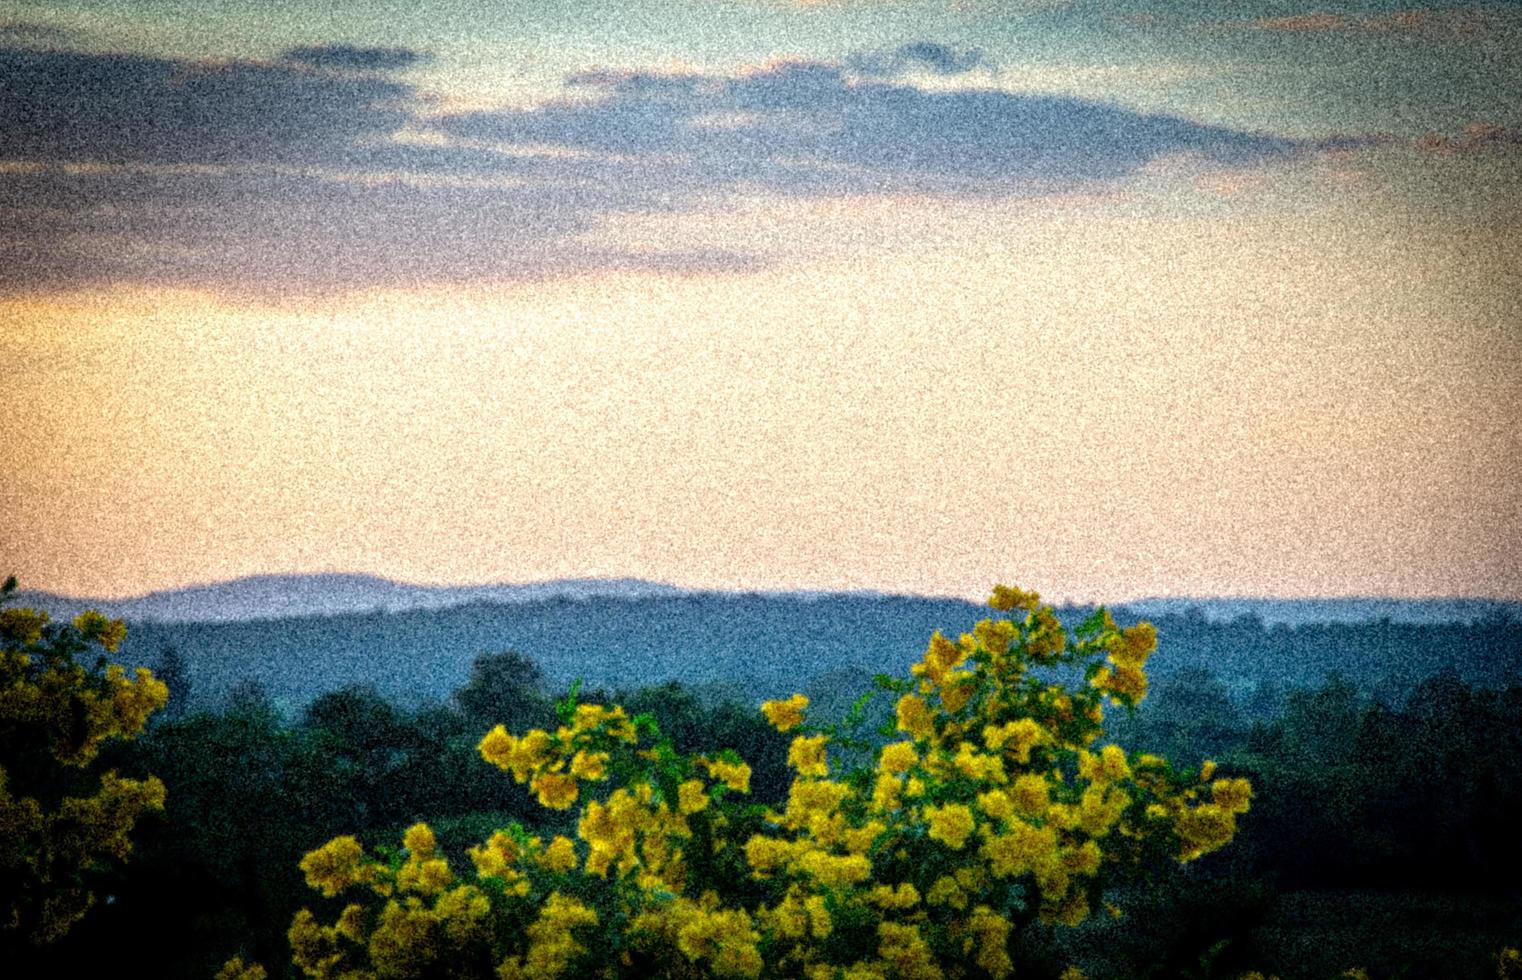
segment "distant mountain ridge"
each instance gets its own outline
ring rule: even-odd
[[[1495,617],[1522,618],[1522,602],[1481,598],[1405,598],[1372,596],[1367,597],[1307,598],[1284,599],[1267,597],[1149,598],[1117,604],[1115,608],[1122,608],[1138,616],[1187,616],[1196,611],[1210,622],[1226,622],[1243,617],[1256,617],[1267,625],[1346,624],[1385,621],[1409,624],[1469,623]]]
[[[132,622],[207,623],[443,609],[478,603],[511,604],[557,599],[583,600],[656,598],[686,594],[691,590],[635,578],[571,578],[539,582],[457,586],[433,586],[404,583],[373,575],[348,573],[254,575],[227,581],[156,592],[120,600],[77,598],[42,592],[19,591],[15,602],[44,609],[56,618],[65,618],[89,608]]]
[[[768,595],[806,602],[845,596],[886,598],[889,594],[874,590],[702,590],[631,577],[578,577],[536,582],[453,586],[418,585],[361,573],[316,573],[308,574],[267,574],[155,592],[119,600],[80,598],[36,591],[22,591],[14,598],[18,604],[39,607],[61,620],[89,608],[132,622],[211,623],[444,609],[476,604],[518,604],[560,599],[575,601],[666,598],[707,594]],[[1245,617],[1256,617],[1267,625],[1374,622],[1385,618],[1394,623],[1472,622],[1496,616],[1522,619],[1522,602],[1472,598],[1417,599],[1373,597],[1284,599],[1264,597],[1156,597],[1117,603],[1111,607],[1135,616],[1186,616],[1195,613],[1214,623]],[[930,600],[951,597],[919,596]]]

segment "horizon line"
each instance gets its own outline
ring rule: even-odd
[[[576,583],[629,583],[693,594],[746,595],[803,595],[826,596],[876,595],[880,597],[962,601],[982,605],[987,601],[951,593],[918,592],[866,586],[842,587],[691,586],[635,575],[570,575],[553,578],[434,584],[415,582],[371,572],[331,570],[310,572],[258,572],[117,596],[81,595],[44,588],[26,588],[19,583],[12,597],[25,594],[46,596],[69,602],[127,603],[163,596],[264,580],[331,579],[363,579],[400,587],[439,593],[473,589],[528,588]],[[1102,606],[1113,608],[1151,602],[1394,602],[1425,603],[1459,602],[1522,604],[1522,596],[1462,594],[1414,595],[1363,593],[1282,595],[1228,592],[1224,593],[1148,593],[1112,601],[1064,596],[1052,599],[1043,594],[1043,601],[1055,607]]]

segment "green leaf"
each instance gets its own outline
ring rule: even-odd
[[[843,723],[845,727],[853,730],[859,727],[864,721],[866,707],[872,700],[877,692],[869,690],[858,697],[853,703]]]
[[[574,719],[575,711],[578,704],[578,698],[584,682],[580,678],[576,678],[572,683],[565,697],[556,703],[557,714],[562,723],[569,725]]]

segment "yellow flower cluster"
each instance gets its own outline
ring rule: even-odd
[[[267,980],[267,973],[263,966],[257,963],[245,963],[241,956],[235,956],[225,962],[215,975],[215,980]]]
[[[143,814],[164,808],[165,789],[157,778],[125,779],[110,771],[97,775],[88,769],[107,740],[133,738],[143,731],[151,714],[166,704],[169,690],[146,669],[138,668],[130,677],[120,665],[88,668],[75,661],[84,655],[114,652],[125,637],[125,625],[93,611],[81,614],[69,625],[51,623],[46,613],[26,608],[0,608],[0,842],[0,932],[15,931],[35,943],[51,942],[66,934],[94,903],[87,875],[131,853],[130,833]]]
[[[491,943],[491,900],[479,885],[458,883],[429,826],[419,823],[408,829],[402,838],[407,857],[397,866],[369,859],[355,837],[341,836],[307,855],[300,864],[308,883],[330,898],[354,888],[365,888],[384,902],[376,909],[351,900],[331,926],[321,925],[309,910],[299,912],[288,933],[295,964],[308,976],[326,978],[366,976],[415,976],[454,972],[454,966],[479,960]]]
[[[563,810],[572,807],[579,795],[579,782],[599,782],[606,779],[610,750],[620,745],[628,745],[637,742],[635,727],[621,707],[608,708],[593,704],[577,705],[568,725],[563,725],[554,733],[535,728],[521,737],[510,735],[501,724],[489,731],[478,747],[484,759],[513,774],[518,783],[528,782],[541,805],[551,809]]]
[[[1152,624],[1144,622],[1120,631],[1112,632],[1105,643],[1109,662],[1098,670],[1092,680],[1093,686],[1107,693],[1115,702],[1133,706],[1145,697],[1149,685],[1143,669],[1146,661],[1156,647],[1156,631]]]
[[[506,959],[498,969],[500,980],[512,980],[562,976],[568,965],[586,952],[586,947],[577,939],[577,934],[597,924],[598,917],[595,911],[575,899],[556,892],[549,896],[537,919],[527,927],[528,951],[524,957],[512,956]]]
[[[1033,920],[1077,925],[1096,907],[1110,866],[1160,845],[1187,861],[1229,842],[1253,795],[1246,780],[1177,773],[1162,760],[1101,743],[1104,703],[1131,704],[1145,692],[1144,662],[1156,643],[1150,626],[1122,630],[1102,611],[1069,635],[1036,594],[998,587],[990,605],[1024,617],[985,620],[955,642],[937,632],[909,678],[895,682],[897,739],[879,748],[871,765],[840,770],[829,758],[834,729],[808,726],[803,695],[763,703],[764,717],[781,732],[796,732],[787,756],[795,776],[781,812],[730,799],[749,788],[751,770],[732,753],[690,758],[618,708],[566,705],[560,730],[511,735],[498,726],[480,742],[482,756],[531,786],[544,807],[563,810],[582,800],[576,840],[558,836],[548,846],[514,825],[469,852],[478,872],[476,885],[457,885],[426,826],[409,829],[399,870],[365,857],[353,838],[337,838],[303,862],[310,883],[326,894],[365,885],[388,903],[378,915],[354,913],[325,928],[306,915],[291,932],[304,940],[298,963],[311,976],[423,975],[397,969],[403,937],[416,934],[418,964],[431,963],[449,935],[474,936],[486,946],[456,953],[492,964],[501,977],[632,976],[808,977],[812,980],[1011,975],[1013,935]],[[1080,667],[1088,681],[1076,690],[1037,678],[1032,667]]]
[[[761,706],[761,711],[768,721],[780,731],[785,733],[801,725],[804,720],[804,712],[810,700],[802,694],[795,694],[791,698],[784,700],[765,701]]]

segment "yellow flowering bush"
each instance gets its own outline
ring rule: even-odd
[[[129,835],[141,814],[164,807],[164,786],[156,777],[138,780],[88,770],[104,742],[114,738],[133,738],[142,731],[150,715],[167,702],[167,687],[141,667],[132,676],[100,655],[88,668],[76,659],[97,649],[113,653],[125,635],[125,625],[95,612],[82,613],[71,625],[52,623],[46,613],[27,608],[0,608],[0,944],[19,939],[39,946],[62,937],[95,902],[89,876],[127,857],[133,845]],[[2,591],[7,596],[16,584],[10,578]]]
[[[873,978],[1002,977],[1012,974],[1012,937],[1034,920],[1077,925],[1098,906],[1104,883],[1121,869],[1154,859],[1190,861],[1229,842],[1253,795],[1247,781],[1178,771],[1163,759],[1101,743],[1105,708],[1134,705],[1147,693],[1144,665],[1157,639],[1148,623],[1121,630],[1103,609],[1069,633],[1036,594],[999,586],[989,602],[998,613],[955,641],[937,633],[907,679],[877,679],[896,699],[894,717],[876,743],[859,736],[864,698],[842,725],[809,726],[802,694],[760,708],[776,729],[796,733],[788,758],[796,776],[779,811],[746,801],[751,771],[737,754],[682,756],[649,717],[566,698],[559,729],[512,734],[499,725],[481,739],[480,754],[524,785],[551,811],[577,810],[576,836],[544,840],[514,824],[469,851],[470,869],[452,867],[424,823],[407,830],[401,851],[372,858],[352,837],[338,837],[301,863],[311,886],[346,902],[330,925],[304,909],[289,931],[296,964],[311,978],[447,976],[550,977],[608,976]],[[845,766],[846,749],[870,763]]]

